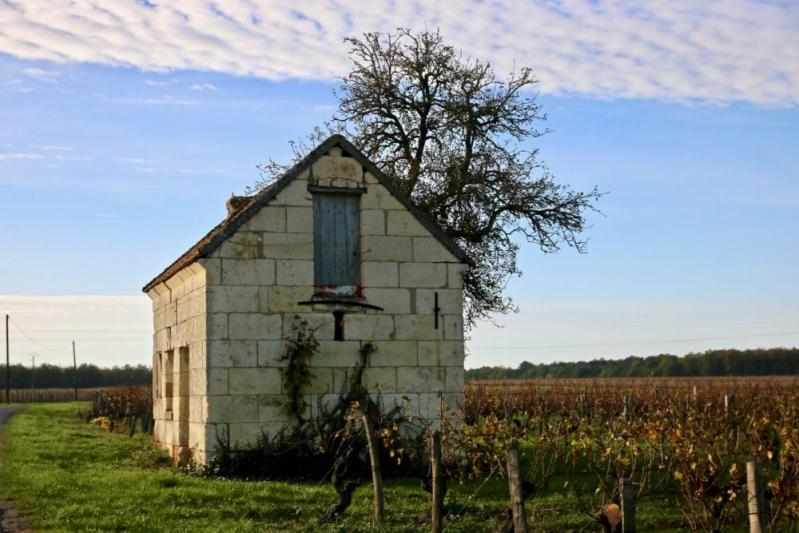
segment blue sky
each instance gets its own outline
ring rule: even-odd
[[[466,5],[464,13],[451,14],[419,4],[408,14],[393,6],[395,20],[418,26],[418,15],[456,36],[449,41],[503,69],[527,63],[537,69],[544,108],[553,132],[535,141],[556,179],[582,190],[596,185],[608,193],[599,204],[604,215],[591,215],[588,255],[567,249],[549,257],[528,246],[519,255],[524,276],[507,287],[522,308],[520,314],[499,319],[504,329],[484,324],[473,330],[467,366],[684,352],[709,348],[799,345],[799,111],[798,10],[790,4],[726,3],[724,15],[681,7],[651,7],[643,15],[615,3],[530,4],[518,9],[547,23],[544,34],[498,11],[500,5],[491,2]],[[229,14],[210,13],[204,4],[186,3],[187,19],[166,8],[121,3],[110,16],[95,6],[91,14],[35,2],[26,5],[0,4],[0,123],[0,246],[0,312],[11,312],[15,357],[26,362],[28,352],[38,352],[40,361],[68,363],[70,339],[77,338],[83,359],[105,364],[150,361],[149,303],[139,288],[222,218],[226,198],[256,180],[258,163],[289,157],[288,140],[303,136],[328,116],[335,105],[333,76],[347,67],[341,36],[390,26],[381,10],[328,19],[290,8],[260,31],[277,10],[226,4]],[[505,31],[479,32],[472,19],[490,7]],[[762,9],[756,23],[735,15]],[[739,41],[740,29],[748,31],[749,42]]]

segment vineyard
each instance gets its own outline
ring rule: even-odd
[[[238,478],[268,493],[275,478],[290,482],[295,491],[317,490],[329,480],[339,501],[334,503],[332,491],[306,507],[306,515],[296,519],[288,500],[276,507],[287,514],[281,527],[305,529],[313,524],[364,531],[379,521],[385,531],[405,531],[409,520],[415,529],[435,531],[525,531],[596,530],[602,525],[605,531],[635,530],[638,505],[637,530],[745,531],[799,531],[799,377],[769,378],[647,378],[477,381],[467,384],[463,416],[434,426],[408,415],[375,410],[359,401],[352,402],[342,423],[312,433],[319,420],[306,424],[299,440],[266,440],[253,450],[222,450],[228,455],[205,470],[186,469],[184,483],[210,487]],[[106,431],[131,434],[151,429],[149,388],[133,387],[92,393],[88,410],[81,409],[81,417]],[[353,491],[371,486],[372,499]],[[259,507],[242,496],[241,505]],[[552,518],[542,525],[542,512]]]
[[[450,424],[444,434],[444,451],[454,476],[477,479],[504,474],[507,470],[507,450],[517,449],[522,458],[521,476],[530,486],[531,496],[555,482],[570,495],[585,514],[607,524],[608,513],[626,497],[631,500],[659,495],[673,495],[679,500],[684,526],[696,531],[718,531],[759,520],[762,530],[797,530],[799,526],[799,377],[746,378],[547,380],[471,382],[466,392],[464,425]],[[749,518],[754,504],[760,516]],[[750,490],[757,499],[750,503]]]

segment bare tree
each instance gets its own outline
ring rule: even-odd
[[[340,79],[338,110],[324,128],[319,128],[305,141],[291,143],[297,157],[307,152],[308,144],[320,141],[333,131],[345,134],[422,209],[429,213],[475,262],[464,274],[467,324],[516,309],[510,297],[503,293],[509,277],[521,274],[517,265],[518,242],[531,242],[547,253],[557,252],[564,244],[584,253],[586,241],[579,237],[586,225],[585,212],[592,209],[601,195],[596,188],[584,193],[555,182],[547,168],[539,161],[537,148],[527,147],[525,143],[547,132],[536,126],[547,118],[531,90],[537,82],[530,67],[499,80],[491,65],[475,59],[465,59],[444,42],[438,31],[413,32],[402,28],[395,33],[370,33],[346,39],[353,69]],[[272,161],[261,167],[266,179],[279,173],[284,167]]]

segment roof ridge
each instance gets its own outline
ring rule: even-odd
[[[174,261],[159,274],[143,287],[143,291],[147,292],[159,284],[168,280],[179,271],[212,252],[226,239],[252,217],[260,208],[274,197],[317,159],[328,152],[333,146],[338,145],[351,156],[356,158],[365,169],[374,175],[377,180],[407,209],[458,259],[467,263],[471,262],[465,253],[443,230],[429,215],[417,207],[404,192],[395,186],[391,179],[381,171],[356,147],[340,134],[333,134],[271,183],[247,200],[242,202],[193,246]]]

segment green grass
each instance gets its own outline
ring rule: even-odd
[[[157,531],[384,531],[397,532],[429,529],[429,498],[415,479],[391,479],[386,481],[387,522],[379,528],[369,528],[371,484],[357,489],[352,506],[337,522],[319,528],[315,520],[336,498],[329,483],[292,483],[198,478],[170,467],[165,455],[153,449],[147,435],[108,434],[80,420],[75,414],[83,404],[34,404],[15,416],[3,431],[4,444],[0,487],[27,516],[33,527],[47,531],[104,530]],[[447,497],[447,531],[495,531],[503,521],[508,496],[504,482],[492,480],[481,487],[479,494],[473,498],[477,485],[453,483]],[[554,491],[529,500],[527,509],[533,531],[597,530],[596,526],[588,516],[578,512],[573,498]],[[671,502],[662,498],[639,502],[639,530],[673,530],[680,526],[681,518]]]

